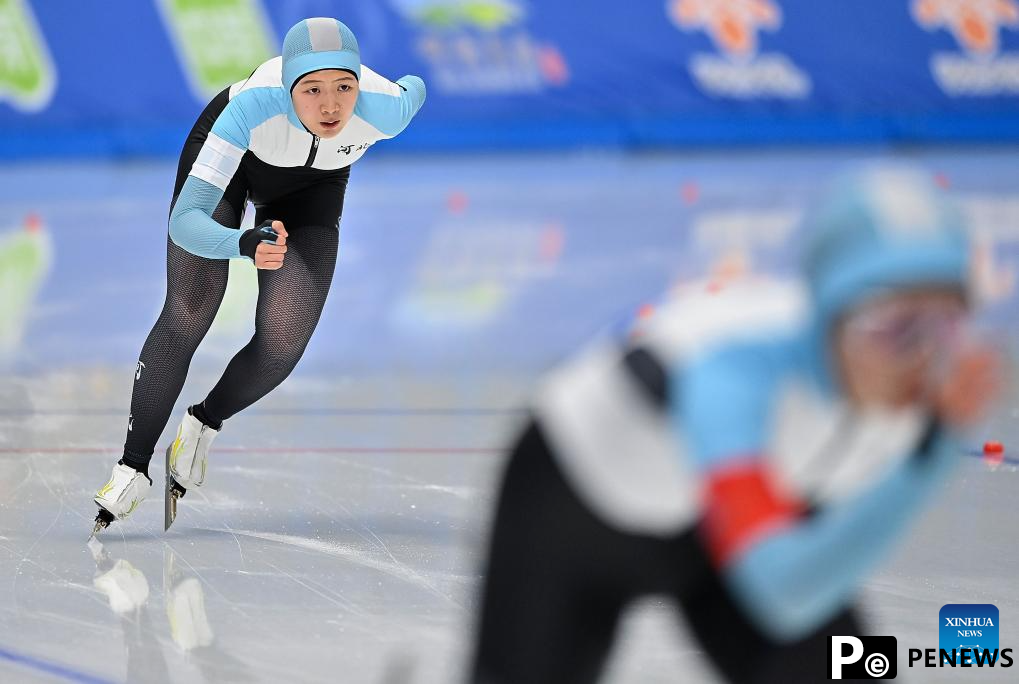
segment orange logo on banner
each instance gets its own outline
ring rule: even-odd
[[[710,35],[717,48],[732,57],[749,58],[757,52],[757,30],[763,28],[774,30],[781,26],[781,9],[771,0],[670,0],[668,7],[670,16],[677,25],[684,29],[703,29]]]
[[[999,45],[999,30],[1001,26],[1019,27],[1019,7],[1015,0],[913,0],[912,13],[920,25],[929,30],[944,27],[951,31],[959,43],[970,53],[988,55],[997,53]]]

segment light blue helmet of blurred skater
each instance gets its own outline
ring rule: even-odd
[[[284,39],[282,56],[283,60],[282,75],[283,86],[290,92],[299,79],[311,72],[323,69],[342,69],[350,71],[360,80],[361,69],[359,48],[355,36],[345,24],[333,18],[309,18],[299,22],[288,31]]]
[[[934,182],[930,173],[909,166],[885,165],[857,169],[839,178],[805,216],[808,238],[803,264],[818,320],[824,331],[843,314],[864,299],[881,291],[912,288],[930,285],[956,287],[967,291],[969,280],[970,248],[962,214]]]

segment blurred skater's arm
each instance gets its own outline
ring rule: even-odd
[[[793,640],[803,637],[839,611],[859,588],[861,581],[883,558],[956,459],[945,439],[932,437],[927,458],[901,462],[873,488],[842,503],[823,509],[813,516],[784,515],[782,510],[771,511],[769,524],[742,532],[718,523],[717,508],[739,506],[738,502],[717,498],[709,505],[708,521],[714,517],[717,527],[708,522],[705,531],[717,562],[735,596],[758,627],[777,640]],[[769,489],[766,476],[760,476],[756,496],[763,497]]]
[[[933,419],[916,457],[900,463],[872,488],[851,499],[808,515],[806,503],[780,489],[762,457],[770,415],[767,374],[753,355],[731,353],[709,358],[683,371],[683,404],[677,408],[677,420],[681,420],[705,479],[705,514],[701,532],[712,558],[748,616],[766,633],[779,640],[794,640],[810,632],[844,606],[865,575],[873,569],[956,460],[954,450]],[[963,424],[974,419],[973,406],[957,399],[966,394],[979,401],[981,379],[969,369],[970,390],[960,385],[939,399],[938,412],[951,422]]]

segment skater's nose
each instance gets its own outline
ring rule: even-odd
[[[342,107],[338,99],[332,98],[328,98],[322,105],[322,115],[338,115],[341,111]]]

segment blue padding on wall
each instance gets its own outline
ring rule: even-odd
[[[341,4],[319,0],[252,0],[262,18],[249,31],[263,34],[228,37],[278,52],[285,30],[304,17],[343,10],[342,20],[357,34],[364,63],[393,80],[408,74],[420,75],[428,85],[428,101],[399,141],[372,150],[432,151],[812,143],[1016,142],[1019,135],[1019,32],[1002,17],[987,16],[985,30],[994,43],[973,46],[953,25],[949,2],[928,16],[916,1],[859,0],[837,3],[808,0],[757,0],[757,18],[722,17],[726,5],[704,4],[715,12],[699,16],[683,10],[699,6],[697,0],[660,0],[626,5],[625,16],[615,0],[589,2],[498,0],[501,11],[484,18],[456,10],[461,2],[444,0],[441,23],[417,0]],[[217,36],[244,21],[219,24],[233,9],[176,23],[167,3],[107,0],[103,11],[70,16],[60,3],[24,2],[39,33],[33,49],[44,58],[52,87],[21,93],[11,75],[0,69],[0,158],[174,156],[202,107],[224,83],[202,83],[194,59],[231,58],[231,50],[193,55],[174,26],[198,26]],[[726,41],[711,28],[723,19],[740,26],[745,41]],[[234,65],[242,78],[257,64]]]

